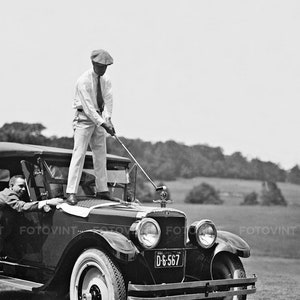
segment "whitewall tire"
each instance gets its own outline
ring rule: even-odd
[[[70,280],[70,285],[69,290],[70,296],[70,300],[121,300],[126,299],[126,291],[123,277],[119,269],[112,261],[108,255],[98,249],[93,248],[84,251],[78,258],[73,268]]]

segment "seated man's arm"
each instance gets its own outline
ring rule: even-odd
[[[25,202],[19,199],[17,195],[15,193],[11,192],[11,193],[7,195],[6,201],[5,201],[7,205],[8,205],[13,209],[19,212],[28,211],[37,211],[38,209],[38,201],[30,202]]]
[[[17,195],[13,192],[10,192],[7,196],[5,200],[6,204],[10,206],[13,209],[19,212],[24,212],[29,211],[27,212],[33,211],[37,211],[41,209],[46,205],[55,206],[60,203],[64,200],[59,198],[54,198],[46,200],[39,201],[27,202],[20,200]]]

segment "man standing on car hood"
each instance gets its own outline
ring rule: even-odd
[[[86,153],[88,145],[90,145],[93,155],[94,170],[96,179],[96,197],[109,200],[111,199],[107,184],[106,157],[106,132],[113,136],[115,133],[114,127],[111,121],[113,102],[111,82],[105,73],[107,66],[113,64],[113,59],[107,51],[101,49],[95,50],[91,53],[91,60],[93,67],[81,75],[77,82],[73,106],[76,110],[75,117],[73,122],[74,134],[74,147],[68,175],[68,183],[66,192],[68,193],[67,202],[72,205],[76,205],[78,201],[76,197],[84,163]]]

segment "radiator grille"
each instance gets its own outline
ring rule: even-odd
[[[186,219],[184,215],[180,214],[173,215],[167,212],[158,214],[156,213],[146,215],[156,220],[160,226],[161,230],[161,238],[159,243],[155,249],[149,250],[144,252],[144,255],[153,274],[155,279],[156,283],[163,283],[180,282],[184,278],[185,272],[185,251],[183,251],[183,267],[157,268],[154,267],[154,263],[155,251],[160,250],[185,250],[186,234]]]

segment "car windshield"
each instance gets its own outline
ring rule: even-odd
[[[66,195],[66,189],[69,167],[66,163],[57,161],[45,161],[44,164],[48,174],[50,186],[53,195],[62,194]],[[107,169],[108,181],[108,185],[110,190],[114,197],[124,199],[125,188],[129,181],[128,169],[120,166],[116,166],[111,169]],[[79,188],[77,195],[80,196],[89,196],[94,195],[96,191],[95,186],[95,176],[93,166],[92,164],[85,164],[80,181]]]

